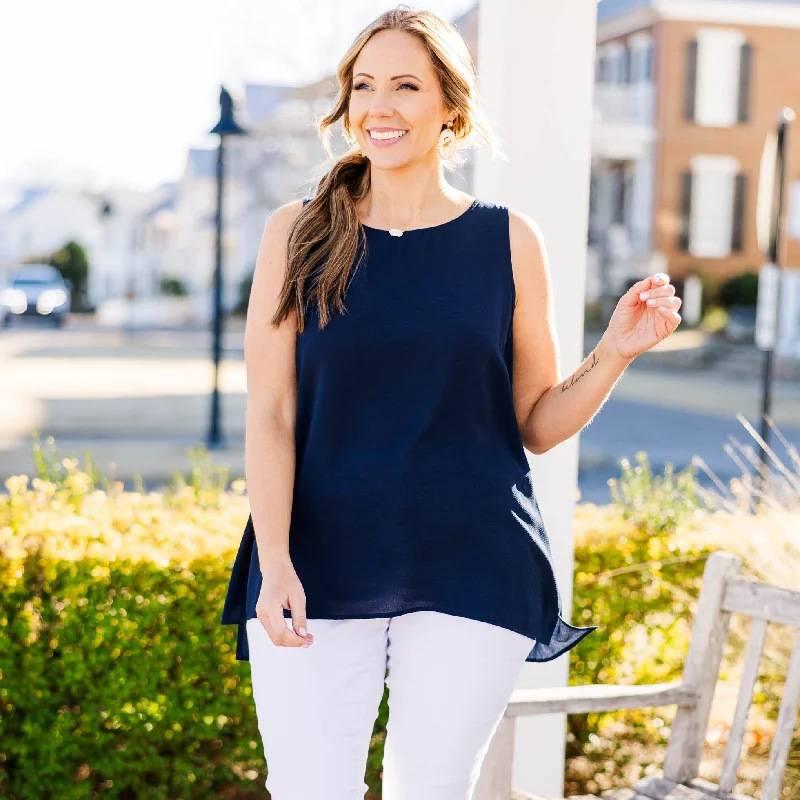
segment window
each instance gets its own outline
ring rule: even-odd
[[[631,36],[628,43],[630,48],[631,55],[630,70],[630,82],[635,83],[648,82],[652,80],[652,39],[650,34],[642,32]]]
[[[621,83],[631,83],[632,62],[631,55],[631,50],[626,46],[623,50],[621,55],[620,80]]]
[[[653,77],[653,46],[651,41],[642,52],[641,56],[643,60],[642,74],[645,81],[652,81]]]
[[[736,159],[728,156],[695,156],[692,160],[690,177],[684,176],[682,243],[688,242],[688,250],[695,257],[719,258],[728,256],[733,248],[741,248],[745,183],[737,179],[739,164]]]
[[[622,83],[627,82],[627,49],[622,42],[617,41],[609,43],[605,46],[602,57],[603,71],[603,83]]]
[[[697,31],[696,38],[687,43],[686,58],[686,88],[685,117],[705,127],[729,127],[748,120],[749,112],[751,56],[751,48],[740,31],[734,29],[702,28]]]

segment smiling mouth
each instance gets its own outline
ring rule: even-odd
[[[394,140],[401,138],[407,133],[407,130],[385,131],[380,131],[370,130],[369,135],[371,140],[379,141]]]

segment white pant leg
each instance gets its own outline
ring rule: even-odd
[[[362,800],[368,787],[364,779],[371,736],[383,694],[386,669],[387,618],[341,620],[309,619],[306,627],[316,640],[309,648],[275,646],[258,618],[248,620],[247,625],[254,701],[267,764],[266,786],[273,800]],[[287,627],[291,627],[291,619],[285,618]]]
[[[492,737],[498,726],[525,660],[536,640],[498,626],[434,611],[419,611],[395,617],[390,620],[388,635],[388,659],[389,713],[383,763],[383,800],[470,800]]]

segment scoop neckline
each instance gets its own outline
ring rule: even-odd
[[[457,216],[452,219],[436,225],[419,228],[413,228],[403,232],[402,236],[393,238],[401,238],[406,235],[419,232],[438,230],[458,222],[468,215],[480,202],[476,197],[469,206]],[[389,229],[382,229],[367,225],[362,222],[360,224],[364,229],[391,236]]]

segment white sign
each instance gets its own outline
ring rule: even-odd
[[[778,303],[780,279],[780,270],[774,263],[763,264],[759,272],[758,295],[755,331],[755,346],[763,350],[769,350],[774,348],[776,340]]]

